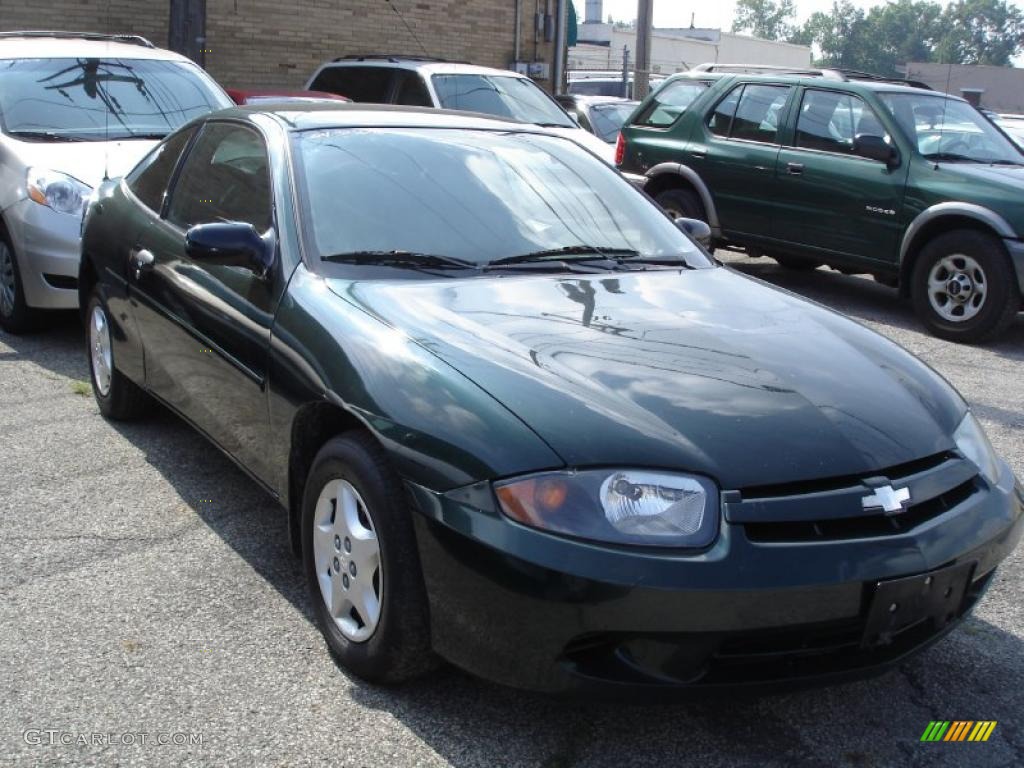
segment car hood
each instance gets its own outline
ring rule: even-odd
[[[953,163],[940,163],[943,170],[954,173],[966,179],[979,181],[988,184],[997,184],[1016,188],[1024,191],[1024,166],[1000,165],[989,165],[963,162]]]
[[[961,398],[935,372],[896,345],[833,312],[723,268],[689,271],[657,270],[596,276],[510,276],[442,281],[331,282],[337,294],[418,342],[483,388],[525,422],[571,466],[648,466],[690,471],[714,477],[723,488],[740,489],[872,473],[953,448],[951,436],[966,408]]]
[[[609,164],[614,165],[615,147],[603,141],[593,134],[581,128],[568,128],[550,127],[545,129],[555,134],[572,140],[589,150]]]
[[[158,142],[151,140],[123,140],[106,142],[18,142],[16,155],[25,165],[39,167],[61,172],[71,176],[94,189],[99,186],[105,174],[110,178],[121,176],[131,170]]]

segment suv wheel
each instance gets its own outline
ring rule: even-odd
[[[991,338],[1006,329],[1020,309],[1020,298],[1013,268],[999,239],[988,233],[972,230],[956,230],[937,236],[923,248],[913,270],[911,292],[916,313],[934,335],[952,341],[975,343]]]
[[[673,219],[686,218],[707,221],[707,216],[699,197],[692,190],[675,188],[667,190],[657,195],[656,201]]]
[[[16,334],[24,333],[35,329],[38,323],[38,312],[29,307],[25,302],[20,275],[14,251],[4,235],[0,232],[0,325],[6,331]]]
[[[380,446],[367,434],[352,432],[328,441],[315,458],[306,483],[302,511],[302,550],[309,591],[317,619],[332,654],[345,669],[371,683],[398,683],[433,669],[437,662],[431,650],[428,607],[410,514],[403,486]]]

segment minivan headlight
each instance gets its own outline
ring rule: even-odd
[[[713,542],[717,534],[719,513],[717,487],[704,477],[649,470],[595,470],[544,473],[496,483],[494,487],[502,512],[511,519],[532,527],[586,539],[621,544],[685,548],[704,548]]]
[[[960,452],[977,466],[982,474],[990,483],[994,484],[998,482],[999,474],[999,459],[981,425],[969,410],[954,434],[954,440]]]
[[[33,167],[28,169],[26,184],[29,198],[35,202],[47,206],[60,213],[77,214],[81,212],[85,198],[92,192],[91,188],[66,174],[51,170]]]

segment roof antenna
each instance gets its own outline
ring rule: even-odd
[[[430,55],[425,46],[415,33],[410,25],[404,16],[399,10],[392,0],[385,0],[385,1],[399,18],[411,36],[423,51],[424,56],[429,58]]]
[[[110,104],[104,103],[105,110],[104,111],[105,124],[104,131],[104,157],[103,182],[109,181],[109,128]],[[111,0],[108,0],[106,9],[107,13],[107,21],[106,26],[109,35],[111,28]],[[97,67],[97,92],[99,89],[99,67]],[[106,45],[108,56],[109,50],[110,42],[108,37]],[[105,103],[105,98],[100,100]]]
[[[939,133],[936,161],[933,170],[939,170],[939,158],[941,157],[947,105],[949,101],[949,91],[951,83],[952,68],[953,64],[951,60],[948,64],[947,78],[943,102],[943,107]]]

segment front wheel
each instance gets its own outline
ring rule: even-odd
[[[925,245],[914,267],[911,286],[911,293],[915,311],[931,333],[946,340],[968,343],[979,343],[997,335],[1008,327],[1020,309],[1020,297],[1013,268],[1000,240],[989,233],[972,230],[955,230],[938,236]]]
[[[26,304],[24,292],[16,258],[13,249],[4,234],[0,231],[0,327],[11,333],[20,334],[34,330],[38,327],[40,318],[38,310],[34,310]]]
[[[107,418],[120,421],[133,419],[145,414],[151,405],[149,397],[144,391],[117,369],[115,364],[111,325],[108,310],[97,290],[91,295],[86,316],[90,375],[94,396],[101,412]]]
[[[366,433],[351,432],[327,442],[316,457],[308,477],[303,498],[302,535],[304,569],[318,622],[331,652],[341,666],[361,678],[374,683],[398,683],[423,674],[437,664],[431,649],[427,600],[410,515],[401,480],[392,469],[382,448]]]

